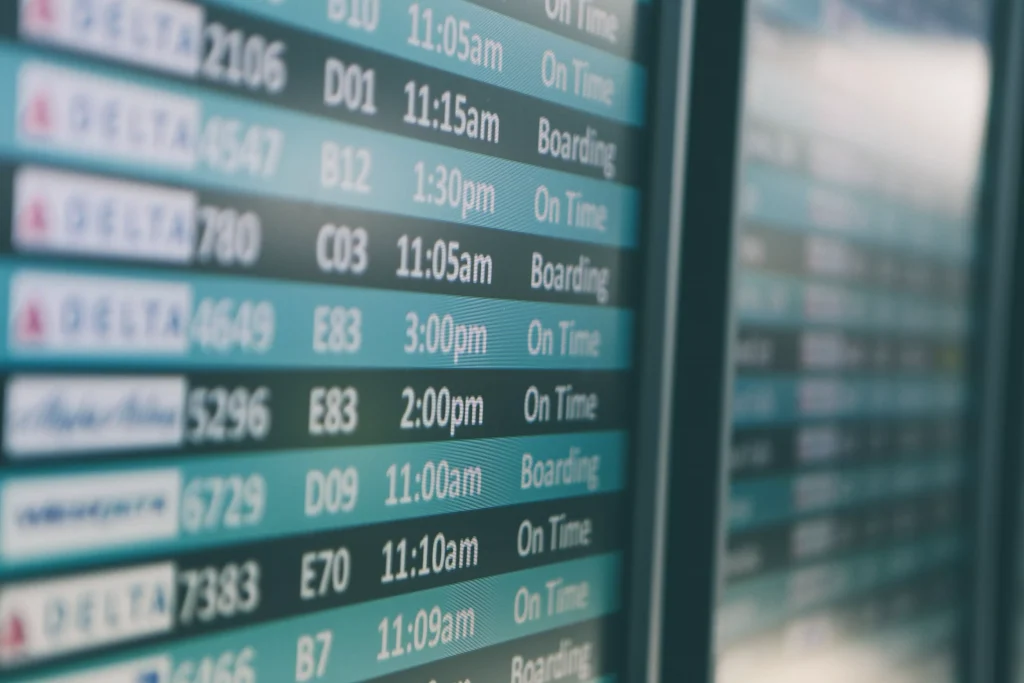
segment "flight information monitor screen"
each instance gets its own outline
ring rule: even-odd
[[[70,683],[303,683],[615,680],[621,672],[633,352],[643,149],[652,7],[646,0],[6,0],[0,6],[0,299],[5,327],[0,352],[3,398],[0,480],[0,679]]]
[[[735,237],[733,382],[724,555],[716,624],[718,681],[939,682],[957,680],[957,655],[965,621],[957,599],[967,552],[966,511],[962,501],[972,448],[964,441],[971,283],[977,194],[988,99],[987,8],[983,2],[836,0],[751,0],[748,7],[746,72]]]

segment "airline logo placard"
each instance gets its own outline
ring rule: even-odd
[[[134,543],[173,538],[178,535],[181,476],[177,469],[163,469],[128,473],[16,479],[9,479],[0,490],[0,530],[0,551],[8,559],[27,559],[60,556],[79,552],[121,547]]]
[[[42,660],[69,653],[172,631],[175,603],[175,570],[171,562],[152,565],[54,580],[12,585],[0,592],[0,664],[16,664]]]
[[[36,62],[28,62],[20,69],[18,86],[17,127],[20,139],[27,143],[99,157],[129,160],[150,165],[190,169],[195,166],[197,144],[201,123],[201,107],[198,101],[161,91]]]
[[[171,674],[171,663],[170,658],[165,656],[131,662],[105,668],[95,669],[58,678],[47,679],[38,683],[169,683]]]
[[[47,455],[136,448],[175,447],[183,441],[186,383],[184,377],[128,377],[106,378],[82,377],[15,377],[8,381],[3,448],[12,458],[29,458]]]
[[[188,285],[180,283],[84,276],[70,276],[56,273],[22,272],[12,277],[10,299],[9,346],[14,350],[32,350],[53,353],[98,354],[124,353],[185,354],[189,346],[188,325],[192,303],[192,291]]]
[[[86,3],[79,0],[21,0],[20,29],[21,36],[183,75],[195,76],[199,69],[203,39],[204,14],[201,8],[191,3],[178,0],[92,0]]]
[[[197,200],[195,193],[138,183],[114,180],[37,168],[22,168],[16,175],[14,187],[13,242],[20,251],[42,251],[183,264],[191,262],[195,245]]]

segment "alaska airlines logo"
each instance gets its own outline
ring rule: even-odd
[[[176,424],[180,413],[175,407],[165,407],[153,404],[148,398],[138,394],[129,394],[120,402],[107,407],[67,404],[60,394],[53,394],[28,410],[19,413],[12,425],[17,429],[40,429],[51,430],[67,435],[83,430],[93,431],[111,428],[164,427]]]
[[[10,585],[0,596],[0,663],[8,664],[38,661],[69,653],[171,631],[175,596],[174,567],[170,562],[62,579]],[[160,659],[120,666],[122,676],[113,679],[90,677],[83,680],[118,680],[133,683],[166,679],[166,669]]]
[[[15,177],[14,242],[19,249],[54,251],[186,263],[192,260],[197,200],[194,193],[153,186],[35,168],[23,168]]]
[[[18,99],[18,131],[25,142],[92,155],[128,159],[149,165],[192,168],[196,161],[196,151],[201,119],[201,108],[197,100],[79,72],[28,61],[19,72]]]
[[[21,35],[186,75],[194,75],[199,69],[202,43],[203,10],[195,5],[177,0],[49,0],[21,0]]]
[[[23,558],[73,554],[78,551],[117,547],[132,543],[157,541],[177,536],[180,489],[180,473],[176,470],[159,470],[119,474],[107,474],[49,478],[11,479],[3,487],[0,505],[0,549],[7,558]]]
[[[17,273],[11,283],[11,332],[9,343],[14,350],[37,350],[58,353],[110,353],[114,352],[176,354],[186,354],[189,343],[187,325],[190,316],[192,295],[190,287],[177,283],[70,276],[47,273]]]
[[[171,446],[179,445],[183,437],[185,382],[183,378],[144,378],[120,377],[116,379],[43,377],[16,377],[8,382],[4,441],[6,452],[15,458],[48,453],[63,453],[116,448]]]

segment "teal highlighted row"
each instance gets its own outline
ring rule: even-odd
[[[462,0],[426,0],[422,2],[387,0],[372,3],[293,0],[286,2],[254,2],[250,0],[212,0],[212,4],[233,8],[341,41],[355,44],[562,105],[634,125],[643,125],[645,117],[647,70],[638,64]],[[596,95],[589,77],[597,76],[612,86],[610,95],[603,87]],[[350,6],[370,8],[370,12],[351,11]]]
[[[318,665],[325,642],[332,644],[318,679],[335,683],[353,683],[423,665],[498,644],[612,614],[620,608],[621,560],[618,552],[536,569],[532,569],[284,620],[210,636],[192,638],[169,646],[148,648],[129,657],[105,658],[88,665],[99,669],[146,658],[169,658],[174,680],[184,680],[177,671],[196,672],[208,658],[212,667],[220,658],[243,659],[258,681],[294,681],[304,643],[318,646],[315,661]],[[18,683],[26,683],[39,678],[24,678]],[[79,665],[62,673],[82,670]]]
[[[364,525],[621,491],[624,487],[628,453],[627,432],[616,431],[530,437],[499,438],[453,442],[278,451],[174,460],[153,464],[94,465],[86,462],[61,468],[59,475],[46,466],[0,477],[0,498],[17,498],[22,506],[45,505],[46,499],[23,501],[18,489],[41,490],[37,483],[79,484],[80,491],[90,491],[97,481],[109,482],[123,476],[151,474],[154,481],[180,481],[175,508],[180,513],[173,533],[163,533],[147,540],[99,543],[72,549],[53,544],[29,554],[0,557],[0,572],[39,566],[53,567],[88,560],[120,560],[355,527]],[[226,509],[227,500],[215,492],[237,490],[233,518]],[[21,510],[14,506],[10,511],[16,520]],[[98,499],[107,492],[94,491]]]
[[[949,337],[965,335],[969,327],[969,309],[966,305],[941,301],[923,297],[822,282],[809,282],[805,279],[742,268],[737,275],[736,307],[738,319],[743,322],[797,326],[814,325],[873,331]]]
[[[895,377],[888,376],[862,377],[742,377],[735,379],[732,406],[733,425],[738,427],[816,419],[853,418],[879,416],[925,417],[951,414],[962,409],[965,404],[966,385],[959,375]]]
[[[864,504],[881,503],[898,498],[955,488],[964,479],[963,464],[961,458],[946,456],[923,456],[918,459],[899,463],[848,469],[818,471],[732,483],[729,495],[729,528],[736,533],[805,516],[837,511]]]
[[[638,238],[640,190],[623,184],[533,166],[300,113],[153,77],[127,73],[113,66],[82,69],[75,61],[0,42],[0,83],[9,88],[3,95],[17,105],[0,112],[0,157],[56,164],[88,162],[97,171],[127,175],[134,179],[292,199],[615,246],[635,246]],[[603,229],[570,227],[569,196],[576,202],[597,202],[604,217]],[[561,200],[557,211],[552,199]]]
[[[6,344],[0,359],[12,363],[40,361],[91,363],[105,366],[145,362],[157,368],[287,367],[292,368],[491,368],[626,369],[632,362],[633,313],[624,308],[498,300],[267,280],[240,276],[215,276],[87,266],[59,270],[29,267],[9,258],[0,260],[0,310],[6,323]]]
[[[726,589],[718,614],[718,642],[724,644],[737,641],[767,629],[800,614],[845,599],[854,597],[903,580],[956,560],[962,552],[962,543],[958,536],[945,533],[914,542],[860,554],[854,557],[776,573],[742,582]]]

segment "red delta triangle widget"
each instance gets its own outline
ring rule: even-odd
[[[52,107],[52,99],[49,94],[43,91],[35,91],[29,98],[28,104],[22,114],[22,130],[33,137],[42,138],[50,136],[54,126]]]
[[[32,0],[23,6],[23,21],[31,28],[37,29],[42,28],[48,28],[52,26],[56,23],[56,12],[53,5],[53,0]]]
[[[27,634],[24,622],[19,614],[11,614],[0,623],[0,662],[6,662],[14,660],[24,653],[27,646]]]
[[[41,302],[33,297],[30,297],[27,302],[16,315],[16,336],[19,343],[29,345],[35,345],[42,344],[46,338],[46,325],[44,321],[43,306]]]
[[[34,196],[28,204],[21,211],[17,217],[17,234],[19,238],[31,241],[41,241],[49,232],[51,223],[47,200],[41,196]]]

